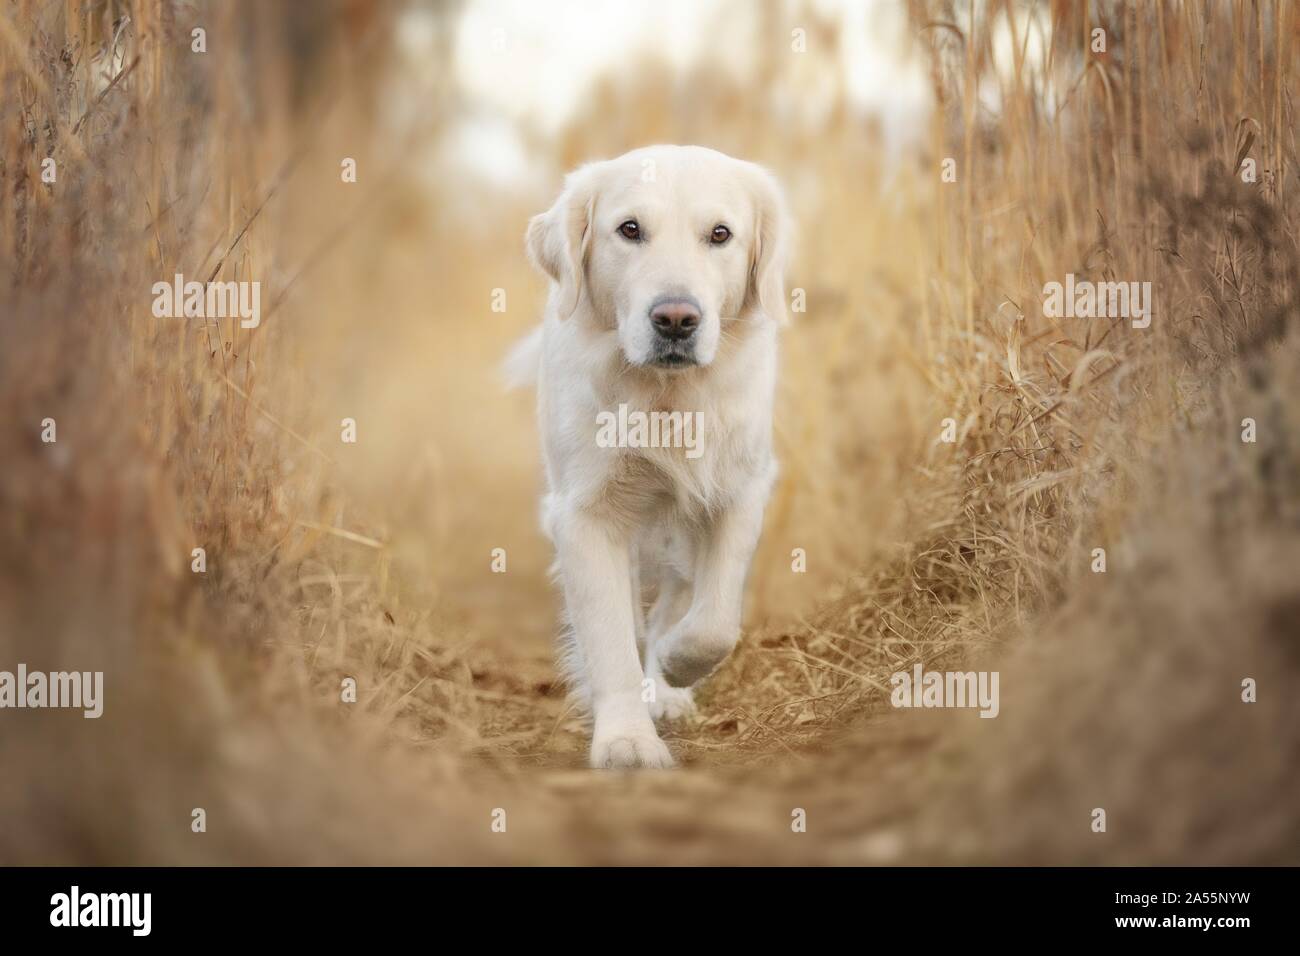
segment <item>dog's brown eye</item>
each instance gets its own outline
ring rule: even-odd
[[[628,220],[619,225],[619,232],[625,238],[631,241],[639,241],[641,237],[639,225],[635,220]]]
[[[719,224],[713,229],[710,239],[711,243],[715,245],[721,245],[726,243],[731,236],[730,230],[724,225]]]

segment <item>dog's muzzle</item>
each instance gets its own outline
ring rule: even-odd
[[[701,322],[701,308],[695,298],[684,296],[664,296],[654,301],[649,310],[649,320],[655,332],[650,364],[666,368],[683,367],[697,364],[695,353],[695,334]]]

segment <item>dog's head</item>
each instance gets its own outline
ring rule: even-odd
[[[525,242],[533,262],[562,288],[560,315],[569,317],[585,299],[595,320],[615,329],[626,360],[636,366],[676,369],[710,365],[718,353],[720,340],[732,323],[785,320],[783,274],[786,244],[786,216],[780,191],[773,177],[762,168],[701,147],[657,146],[634,151],[616,159],[590,164],[569,175],[563,192],[551,209],[531,219]]]

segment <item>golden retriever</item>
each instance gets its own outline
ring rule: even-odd
[[[762,168],[704,147],[655,145],[571,172],[555,205],[530,221],[525,238],[530,259],[552,282],[542,326],[517,347],[507,364],[514,380],[536,380],[547,489],[543,503],[543,526],[554,543],[567,620],[562,664],[573,691],[594,719],[590,761],[593,767],[670,767],[672,758],[654,723],[687,715],[694,710],[690,687],[710,673],[739,641],[744,584],[776,470],[771,438],[779,324],[785,320],[784,268],[787,250],[787,215],[778,182]],[[654,596],[647,616],[642,593]]]

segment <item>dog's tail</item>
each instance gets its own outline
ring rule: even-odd
[[[539,374],[541,357],[542,327],[539,326],[513,346],[502,365],[502,375],[508,389],[531,386],[536,384]]]

